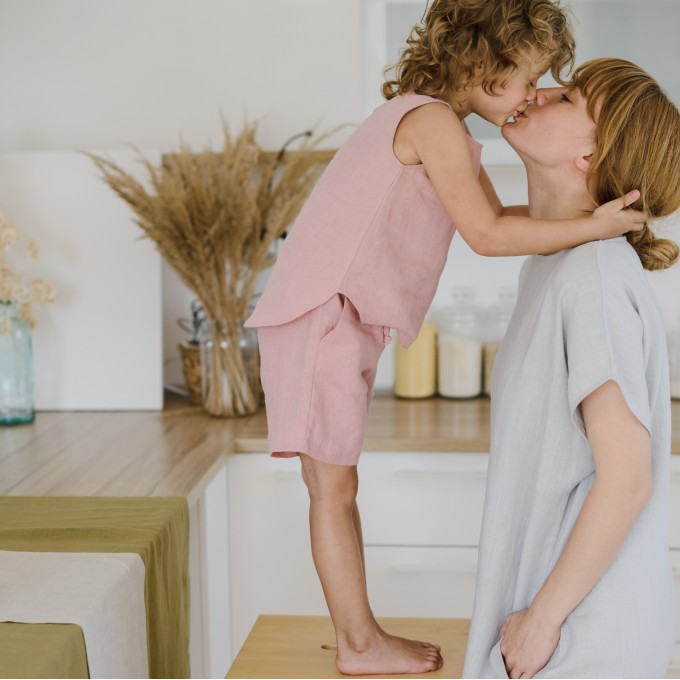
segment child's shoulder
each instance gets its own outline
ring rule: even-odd
[[[425,106],[428,104],[442,104],[451,111],[451,106],[444,100],[430,95],[418,94],[414,92],[405,92],[407,93],[398,94],[393,97],[374,109],[374,113],[382,111],[399,111],[406,112],[417,109],[426,109],[431,110],[438,107]]]

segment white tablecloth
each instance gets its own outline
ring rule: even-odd
[[[141,558],[137,553],[65,553],[0,551],[0,621],[31,623],[74,623],[80,625],[83,630],[91,678],[148,678],[146,615],[144,595],[145,566]]]

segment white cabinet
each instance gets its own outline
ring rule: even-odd
[[[300,474],[298,459],[274,459],[265,454],[238,454],[231,457],[229,464],[229,484],[228,488],[232,597],[232,647],[235,655],[240,649],[259,614],[328,614],[311,556],[308,520],[309,504],[307,491]]]
[[[473,547],[402,547],[366,546],[365,551],[369,595],[374,613],[378,616],[459,618],[470,618],[472,613],[478,550]]]
[[[489,454],[473,453],[364,453],[359,464],[359,501],[365,545],[444,546],[477,546],[479,539]]]
[[[370,599],[375,615],[409,617],[471,617],[488,455],[477,453],[363,453],[359,467],[359,504],[364,532],[367,576]],[[308,518],[308,498],[297,459],[273,459],[264,454],[235,454],[228,462],[228,500],[231,595],[231,648],[236,655],[259,614],[327,614],[327,609],[310,554]],[[670,543],[680,611],[680,456],[672,457]],[[680,675],[680,649],[678,645],[670,676]]]
[[[227,520],[229,511],[227,499],[227,466],[226,461],[198,499],[190,507],[189,575],[190,579],[190,657],[192,678],[224,678],[234,656],[231,646],[231,591],[229,557],[229,540]]]
[[[360,486],[359,499],[366,549],[366,570],[371,603],[377,616],[468,617],[472,614],[478,542],[488,455],[476,453],[363,453],[359,468]],[[308,521],[308,497],[297,459],[271,459],[267,454],[236,454],[229,461],[229,500],[232,600],[232,649],[237,653],[259,614],[324,614],[328,613],[311,557]]]

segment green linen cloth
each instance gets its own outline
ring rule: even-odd
[[[189,513],[186,498],[161,497],[10,497],[0,497],[0,550],[47,552],[122,552],[139,554],[145,565],[145,593],[149,674],[150,678],[189,678],[189,596],[188,577]]]
[[[33,624],[0,622],[0,678],[89,678],[86,651],[82,629],[77,624]]]

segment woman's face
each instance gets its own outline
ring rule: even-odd
[[[595,144],[595,123],[589,116],[586,106],[587,100],[577,88],[570,87],[541,88],[537,92],[536,102],[528,107],[525,112],[515,118],[515,122],[504,125],[502,131],[503,136],[524,160],[545,167],[567,167],[575,163],[580,167],[593,151]]]

